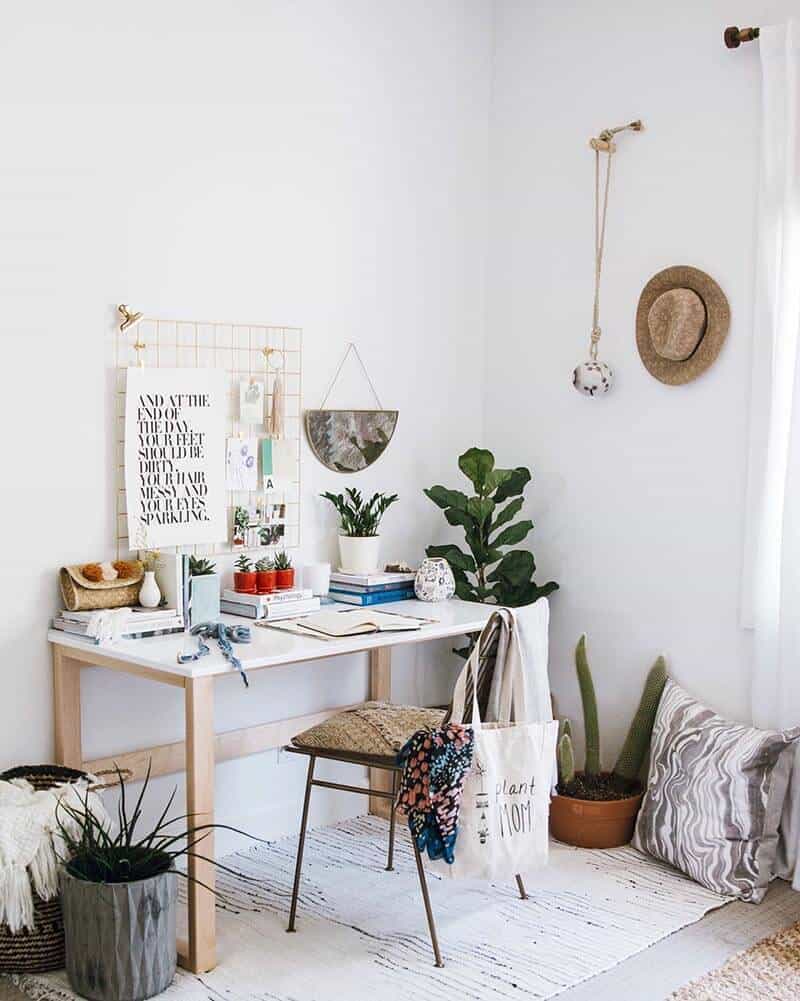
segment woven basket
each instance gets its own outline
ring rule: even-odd
[[[13,935],[5,924],[0,924],[0,973],[41,973],[64,968],[65,963],[64,940],[64,929],[60,902],[58,896],[49,901],[43,901],[34,891],[34,927],[32,931],[24,930]],[[0,774],[0,780],[25,779],[37,790],[51,788],[56,785],[87,778],[86,773],[73,769],[55,765],[18,766]]]

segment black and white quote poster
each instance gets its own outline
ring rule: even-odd
[[[131,368],[127,370],[125,428],[125,481],[129,538],[132,549],[147,549],[224,541],[227,536],[225,469],[225,426],[228,398],[227,373],[210,369],[161,369]]]

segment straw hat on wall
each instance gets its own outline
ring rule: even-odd
[[[636,325],[637,347],[644,365],[655,378],[668,385],[680,385],[697,378],[714,362],[728,333],[730,314],[727,298],[715,281],[708,274],[689,266],[672,266],[654,275],[642,290],[637,310]]]

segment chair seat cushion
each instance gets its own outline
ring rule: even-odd
[[[415,732],[421,729],[438,727],[444,718],[445,710],[396,705],[382,702],[368,702],[363,705],[335,714],[323,722],[295,736],[291,742],[298,747],[358,754],[394,757]]]

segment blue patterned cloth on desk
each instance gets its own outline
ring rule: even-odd
[[[396,807],[408,816],[409,829],[420,851],[427,852],[431,860],[443,859],[451,865],[454,860],[458,826],[458,816],[464,781],[471,766],[474,746],[474,735],[471,727],[452,722],[441,728],[430,730],[421,730],[412,736],[398,754],[398,763],[404,765]]]
[[[249,682],[240,661],[235,655],[233,651],[232,643],[251,643],[251,633],[249,627],[236,625],[232,626],[221,623],[208,622],[196,625],[191,630],[191,635],[197,637],[198,643],[198,648],[197,652],[189,654],[178,653],[177,661],[182,664],[192,662],[210,653],[210,649],[203,639],[216,638],[222,654],[232,667],[238,670],[246,687],[249,687]]]

